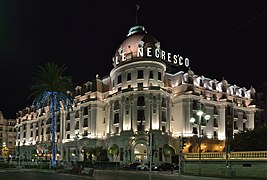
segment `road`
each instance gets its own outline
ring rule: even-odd
[[[37,172],[36,170],[12,169],[8,170],[0,169],[0,174],[1,180],[17,180],[15,179],[24,180],[84,180],[88,179],[101,180],[137,180],[135,179],[142,180],[149,180],[149,172],[131,171],[107,171],[109,170],[101,171],[95,171],[94,177],[90,177],[85,175],[76,175],[56,173],[52,171],[48,172],[49,171],[39,171]],[[154,180],[178,180],[176,179],[183,180],[227,180],[225,179],[229,180],[229,178],[202,177],[196,176],[189,176],[185,175],[179,176],[176,174],[172,174],[169,172],[164,173],[158,172],[152,172],[151,179]]]

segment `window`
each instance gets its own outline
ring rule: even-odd
[[[162,132],[166,132],[166,126],[162,126]]]
[[[66,131],[70,131],[70,123],[67,123],[67,126]]]
[[[166,111],[162,111],[162,122],[166,122],[167,118],[166,120]]]
[[[84,106],[83,115],[88,115],[88,109],[89,108],[85,107]]]
[[[121,91],[121,87],[119,87],[118,90],[119,93]]]
[[[160,80],[162,80],[161,73],[162,72],[158,72],[158,80],[162,81]]]
[[[75,118],[79,118],[79,111],[77,110],[75,114]]]
[[[218,138],[217,131],[214,131],[214,138]]]
[[[144,121],[145,119],[145,117],[144,110],[138,110],[137,114],[138,112],[137,117],[137,121]]]
[[[198,134],[197,127],[193,127],[193,129],[192,133],[194,134]]]
[[[162,107],[166,107],[166,99],[164,98],[162,98]]]
[[[118,84],[122,83],[122,76],[120,74],[118,77]]]
[[[143,90],[143,83],[138,83],[138,90]]]
[[[218,123],[216,118],[214,118],[214,127],[218,127]]]
[[[79,121],[76,121],[75,126],[75,130],[79,129]]]
[[[114,103],[114,110],[120,109],[119,108],[119,101],[117,99]]]
[[[131,73],[128,73],[127,76],[127,81],[130,81],[131,79]]]
[[[70,118],[70,113],[68,111],[66,119],[69,120]]]
[[[144,96],[139,96],[137,102],[137,106],[145,106],[145,100]]]
[[[67,139],[70,139],[70,134],[67,134]]]
[[[150,71],[149,75],[149,79],[153,79],[153,71]]]
[[[84,118],[83,128],[84,127],[88,127],[88,118]]]
[[[119,123],[119,113],[115,113],[114,116],[114,124]]]
[[[243,126],[243,130],[246,130],[246,123],[244,121]]]
[[[238,122],[234,121],[234,129],[237,130],[238,128],[237,123]]]
[[[115,134],[118,134],[119,132],[119,127],[115,127]]]
[[[143,79],[144,78],[143,75],[143,70],[138,70],[138,74],[137,79]]]

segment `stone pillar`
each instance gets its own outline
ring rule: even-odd
[[[156,115],[157,116],[156,120],[157,128],[155,129],[160,130],[161,130],[162,116],[161,100],[160,94],[157,98],[157,102]]]
[[[32,128],[33,132],[33,138],[32,136],[34,142],[35,141],[36,143],[36,123],[37,122],[33,123],[33,130]]]
[[[65,158],[63,154],[63,160],[66,160],[64,161],[69,162],[69,152],[68,147],[63,147],[63,151],[65,151]]]
[[[223,140],[225,140],[226,136],[226,132],[224,131],[226,131],[225,126],[226,126],[225,121],[225,105],[218,105],[218,120],[217,118],[218,124],[218,139]]]
[[[90,125],[92,125],[91,134],[92,135],[95,137],[96,135],[96,127],[97,115],[97,111],[96,113],[97,109],[97,105],[96,104],[92,104],[91,107],[92,114],[91,115],[91,120],[92,124]]]
[[[132,112],[132,128],[134,132],[137,131],[137,111],[136,106],[137,108],[137,100],[134,98],[133,98],[131,103],[132,109],[131,114]]]
[[[247,124],[246,128],[247,126],[247,129],[251,130],[254,129],[254,112],[252,111],[247,111],[246,113],[247,119],[246,126]]]
[[[170,133],[170,129],[171,117],[171,109],[172,107],[170,99],[169,98],[165,101],[167,101],[166,104],[167,108],[166,112],[167,116],[166,127],[166,132]]]
[[[119,102],[119,134],[123,129],[124,121],[125,117],[124,119],[124,113],[123,113],[125,110],[124,101],[122,100],[120,101]]]
[[[238,118],[237,123],[238,129],[239,131],[243,131],[243,112],[239,111],[238,112]]]
[[[190,98],[185,98],[179,103],[181,104],[177,107],[180,108],[174,111],[180,111],[181,114],[177,115],[180,116],[181,120],[180,122],[183,122],[179,125],[184,128],[183,129],[181,133],[186,135],[187,134],[192,134],[193,130],[193,124],[189,121],[190,119],[193,115],[192,106],[192,102]]]

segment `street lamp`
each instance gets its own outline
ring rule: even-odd
[[[201,119],[203,116],[206,121],[210,119],[210,115],[205,114],[202,110],[198,110],[196,114],[199,116],[198,125],[198,136],[199,140],[198,144],[199,148],[198,150],[199,152],[199,176],[201,173],[201,133],[200,135],[201,129]],[[189,123],[195,123],[196,119],[193,117],[191,117],[189,121],[191,122]]]

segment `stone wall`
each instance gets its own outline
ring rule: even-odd
[[[225,176],[252,177],[266,177],[267,179],[267,161],[228,161],[229,163],[229,167],[227,170],[226,166],[226,162],[221,160],[215,161],[201,161],[201,173],[202,175],[221,176]],[[199,161],[186,161],[184,164],[184,172],[188,174],[199,174]]]

